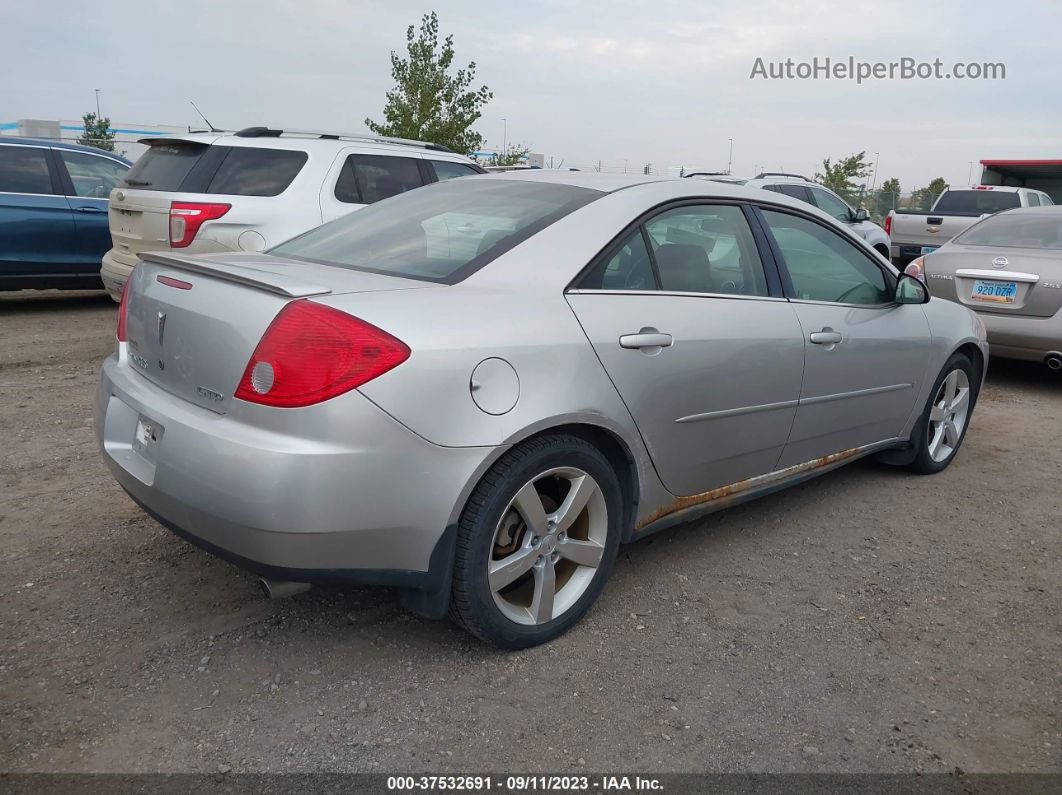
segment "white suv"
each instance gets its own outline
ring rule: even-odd
[[[189,253],[263,250],[363,206],[429,183],[484,172],[475,162],[436,144],[399,139],[317,132],[289,131],[255,127],[232,133],[211,132],[141,139],[149,148],[110,195],[109,224],[113,247],[102,257],[101,278],[112,298],[118,300],[128,275],[144,251],[179,248]]]
[[[799,199],[815,206],[844,224],[881,254],[886,260],[890,259],[890,238],[882,227],[870,220],[867,212],[864,208],[854,209],[834,192],[800,175],[781,172],[765,172],[752,179],[745,179],[723,175],[699,173],[690,174],[691,177],[705,177],[712,180],[761,188]]]

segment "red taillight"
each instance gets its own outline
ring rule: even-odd
[[[126,341],[126,322],[128,309],[129,293],[131,288],[132,278],[132,271],[124,284],[122,291],[118,311],[116,334],[116,339],[120,342]]]
[[[169,221],[169,230],[170,248],[176,248],[187,247],[194,239],[201,225],[208,221],[217,219],[225,215],[231,208],[231,204],[225,203],[181,202],[175,201],[170,204]]]
[[[402,342],[379,328],[338,310],[300,299],[286,305],[267,328],[251,357],[235,393],[235,397],[249,402],[284,408],[307,406],[324,401],[355,388],[399,365],[410,356],[410,349]]]
[[[884,230],[887,235],[891,235],[892,217],[891,215],[887,215],[884,221]]]

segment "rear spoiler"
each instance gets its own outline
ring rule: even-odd
[[[197,273],[292,298],[301,298],[332,293],[331,288],[305,283],[284,273],[248,265],[236,265],[212,261],[199,256],[187,257],[151,252],[146,252],[140,256],[143,261],[188,272]]]
[[[137,143],[145,145],[149,147],[158,144],[164,144],[168,142],[179,141],[209,145],[216,141],[222,135],[206,132],[200,133],[180,133],[169,135],[145,137],[137,140]]]

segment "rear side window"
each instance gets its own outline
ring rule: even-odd
[[[804,186],[799,185],[783,184],[763,186],[768,190],[786,195],[808,203],[812,203],[807,190]]]
[[[276,196],[286,190],[307,161],[306,152],[264,148],[232,147],[209,183],[206,193],[251,196]]]
[[[1021,203],[1017,191],[969,190],[955,190],[944,193],[933,209],[933,213],[971,214],[975,215],[986,214],[993,214],[1002,210],[1019,207]]]
[[[185,179],[210,147],[204,144],[180,141],[153,144],[136,162],[123,181],[123,186],[132,188],[162,191],[178,191]]]
[[[477,169],[467,164],[444,161],[429,161],[436,175],[437,181],[444,181],[455,178],[480,173]]]
[[[348,157],[343,167],[334,192],[340,202],[370,204],[421,187],[423,183],[417,160],[413,158],[355,154]]]
[[[3,145],[0,148],[0,191],[12,193],[41,194],[53,194],[52,184],[47,161],[47,148]]]
[[[81,197],[106,199],[114,187],[126,174],[129,168],[122,163],[100,156],[60,149],[58,151],[66,167],[74,187],[75,195]]]
[[[1028,206],[1040,206],[1040,200],[1038,195],[1034,193],[1028,193]]]

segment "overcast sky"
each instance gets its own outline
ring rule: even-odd
[[[938,175],[955,184],[966,182],[970,161],[1002,157],[1062,157],[1062,1],[1012,0],[1003,3],[707,0],[463,2],[279,0],[183,0],[179,2],[52,0],[39,3],[0,3],[0,37],[5,65],[0,90],[0,123],[24,118],[71,119],[94,107],[93,89],[100,88],[102,112],[116,123],[202,125],[187,102],[193,98],[217,127],[232,128],[260,124],[318,129],[362,130],[365,116],[380,118],[385,91],[391,88],[389,50],[404,48],[404,29],[434,8],[444,33],[454,33],[458,62],[476,61],[478,78],[495,92],[477,127],[491,145],[500,146],[506,118],[509,139],[569,165],[639,170],[645,163],[711,170],[725,169],[733,137],[733,173],[749,175],[755,167],[808,173],[827,156],[835,158],[862,150],[880,153],[878,182],[895,175],[907,191]],[[890,62],[906,55],[924,61],[1005,62],[1006,80],[770,81],[749,78],[755,61],[808,60],[814,57]]]

